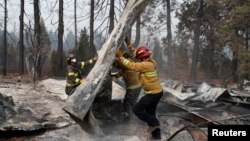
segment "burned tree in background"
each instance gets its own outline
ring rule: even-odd
[[[4,3],[5,7],[4,5],[4,25],[3,40],[3,51],[2,62],[3,60],[2,66],[3,64],[2,72],[3,76],[6,76],[7,72],[6,74],[6,64],[7,60],[6,55],[7,57],[6,53],[7,55],[7,0],[5,0]]]
[[[19,19],[20,21],[20,25],[19,40],[19,76],[22,76],[24,73],[24,38],[23,34],[24,28],[24,0],[21,0],[21,6]]]
[[[194,33],[194,47],[192,53],[192,63],[190,73],[189,79],[191,82],[195,82],[196,78],[196,73],[197,65],[199,57],[199,41],[201,40],[199,40],[201,32],[200,28],[202,23],[201,24],[203,13],[204,1],[202,0],[200,0],[199,8],[197,13],[197,17],[196,26]]]
[[[133,44],[134,47],[137,47],[138,46],[140,42],[141,35],[140,31],[142,30],[140,30],[141,26],[141,17],[140,15],[136,21],[136,33],[135,40]]]
[[[109,22],[110,20],[109,25],[109,35],[111,33],[114,27],[114,23],[115,9],[114,11],[115,6],[114,2],[116,2],[114,0],[110,0],[110,5],[109,18]]]
[[[64,64],[63,61],[63,39],[64,29],[63,14],[63,0],[59,0],[59,17],[58,32],[58,44],[57,53],[58,61],[57,66],[58,64],[57,69],[57,76],[61,77],[64,76],[63,71]]]
[[[75,22],[74,20],[75,35],[75,44],[74,49],[75,47],[75,54],[76,56],[77,44],[77,8],[76,3],[77,5],[77,0],[74,0],[74,18]]]
[[[167,14],[167,49],[168,47],[167,51],[168,61],[168,65],[167,67],[168,73],[167,73],[169,78],[173,77],[173,49],[172,40],[171,25],[171,13],[170,0],[166,0]]]
[[[38,71],[38,66],[41,65],[40,59],[41,55],[41,50],[40,46],[41,42],[40,31],[41,33],[40,24],[40,13],[39,0],[35,0],[33,1],[34,5],[34,36],[32,36],[31,25],[28,30],[27,32],[26,30],[26,40],[28,44],[29,42],[29,46],[27,50],[26,63],[27,68],[29,75],[34,83],[35,81],[39,79],[38,76],[39,76]]]
[[[94,57],[97,53],[94,43],[94,16],[95,4],[94,0],[91,0],[90,3],[90,16],[89,27],[90,25],[89,32],[90,34],[87,35],[87,41],[83,41],[81,38],[83,34],[82,33],[86,31],[85,27],[81,30],[80,37],[77,48],[76,50],[80,50],[84,50],[84,52],[79,52],[77,51],[76,56],[80,61],[86,61]],[[90,72],[93,67],[94,64],[90,64],[92,65],[85,66],[84,70],[82,72],[83,75],[85,76]],[[83,48],[85,49],[82,49]]]
[[[43,20],[40,19],[40,11],[39,0],[34,0],[34,17],[35,22],[34,27],[34,32],[32,29],[30,23],[26,30],[26,41],[28,45],[26,58],[26,64],[29,75],[34,83],[36,82],[34,81],[41,79],[41,75],[44,62],[47,57],[50,48],[49,46],[48,35]],[[43,26],[41,29],[41,25]]]
[[[92,0],[90,2],[90,46],[93,47],[94,45],[94,14],[95,2],[96,1]]]

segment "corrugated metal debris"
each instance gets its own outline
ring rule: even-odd
[[[250,103],[249,99],[250,95],[250,92],[242,91],[238,91],[234,89],[227,88],[213,87],[204,81],[201,85],[188,85],[179,81],[169,80],[162,83],[164,90],[167,94],[164,100],[173,105],[185,110],[190,113],[200,117],[207,120],[208,123],[221,124],[250,124],[250,110],[248,107]],[[238,105],[243,104],[245,105]]]
[[[196,85],[184,85],[183,82],[171,80],[168,80],[162,83],[164,91],[171,94],[176,97],[180,100],[191,100],[207,102],[208,101],[215,101],[219,98],[233,102],[237,103],[241,103],[250,104],[250,99],[249,101],[250,95],[250,91],[239,91],[234,89],[217,87],[213,87],[208,84],[209,83],[203,82],[200,86]],[[234,100],[234,101],[232,100],[233,98]]]

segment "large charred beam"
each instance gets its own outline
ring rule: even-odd
[[[91,106],[97,94],[102,87],[104,80],[109,72],[110,72],[110,67],[113,63],[115,50],[121,46],[124,42],[123,41],[126,35],[133,24],[140,14],[151,0],[130,0],[126,6],[121,17],[119,21],[113,30],[100,51],[98,60],[93,68],[86,78],[86,82],[78,87],[74,93],[67,99],[66,103],[63,108],[64,110],[72,115],[77,117],[81,119],[83,119]]]

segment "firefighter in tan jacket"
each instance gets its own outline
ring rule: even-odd
[[[143,45],[144,46],[139,46],[135,52],[136,58],[139,62],[134,62],[127,59],[123,57],[121,51],[119,50],[116,51],[116,56],[121,64],[128,68],[129,69],[139,72],[139,77],[140,83],[141,83],[144,90],[145,95],[140,99],[138,103],[134,106],[133,111],[137,117],[148,124],[149,128],[148,127],[148,132],[152,134],[153,139],[161,139],[161,133],[159,125],[161,125],[160,124],[156,116],[156,109],[157,105],[163,94],[163,90],[158,76],[156,63],[151,57],[151,53],[148,47]],[[127,41],[128,46],[132,51],[134,50],[128,42]]]
[[[122,77],[125,83],[126,87],[126,93],[123,101],[123,105],[122,114],[124,121],[128,121],[130,120],[131,112],[132,109],[135,105],[139,96],[141,89],[141,84],[139,80],[139,73],[130,69],[129,69],[118,62],[118,60],[115,60],[114,65],[115,67],[119,69],[117,75],[116,73],[115,77]],[[132,60],[132,56],[131,53],[127,52],[123,52],[122,54],[123,54],[122,56],[127,59]]]

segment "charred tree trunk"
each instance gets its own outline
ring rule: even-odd
[[[196,27],[194,33],[195,34],[194,37],[194,47],[192,53],[192,62],[190,74],[189,79],[191,82],[195,82],[196,80],[196,73],[197,65],[199,57],[199,40],[201,32],[200,29],[201,23],[201,19],[203,14],[203,10],[204,2],[203,0],[200,0],[200,4],[199,9],[197,14],[197,18]]]
[[[237,54],[238,50],[237,48],[238,48],[236,44],[236,50],[233,51],[233,57],[231,71],[232,69],[232,77],[233,81],[237,83],[237,88],[240,90],[244,89],[243,88],[241,84],[242,84],[241,81],[241,75],[242,75],[240,71],[238,74],[237,70],[238,72],[238,58]]]
[[[94,5],[95,1],[93,0],[91,0],[90,11],[90,46],[91,48],[94,47]]]
[[[168,67],[167,71],[168,69],[168,76],[169,78],[173,77],[173,58],[172,53],[173,55],[172,51],[173,52],[172,44],[172,40],[171,25],[171,13],[170,4],[170,0],[167,0],[167,32],[168,50],[167,48],[168,52],[167,51],[168,59],[168,64],[167,69]]]
[[[90,49],[91,47],[90,51],[91,51],[89,56],[92,57],[94,57],[97,53],[97,51],[94,44],[94,12],[95,4],[95,0],[91,0],[91,8],[90,23]],[[91,65],[89,71],[93,68],[93,65]]]
[[[36,40],[38,46],[36,47],[39,47],[41,41],[40,38],[40,34],[41,30],[40,25],[40,13],[39,2],[38,0],[34,0],[34,19],[35,17],[34,22],[35,23],[34,26],[35,34],[34,32]]]
[[[238,68],[238,59],[236,55],[236,51],[233,51],[233,57],[231,71],[232,69],[232,77],[234,82],[237,82],[238,80],[237,70]]]
[[[249,46],[249,26],[247,26],[246,29],[246,50],[248,50]]]
[[[127,36],[130,40],[132,36],[132,29],[130,28],[127,34]],[[129,0],[126,0],[126,5],[127,5]],[[132,26],[131,25],[131,27],[132,27]]]
[[[242,71],[238,71],[237,76],[237,86],[238,90],[243,90],[244,88],[244,78],[245,80],[248,76],[248,74],[246,72]],[[248,32],[249,28],[248,30],[248,25],[246,25],[245,32],[246,36],[245,41],[245,49],[248,50],[248,46],[249,42],[248,44],[249,38]],[[244,59],[244,63],[247,63],[246,59],[245,61]],[[236,63],[236,60],[232,60],[235,61],[232,63]],[[237,66],[237,64],[234,64],[234,66]],[[238,68],[233,68],[236,69]]]
[[[215,42],[214,37],[214,29],[212,26],[211,29],[209,37],[209,42],[207,54],[208,55],[206,59],[206,67],[207,67],[205,71],[206,72],[205,77],[207,82],[210,82],[212,75],[212,65],[213,63],[214,49]]]
[[[114,8],[114,0],[110,0],[110,10],[109,14],[110,24],[109,29],[109,33],[111,33],[114,27],[114,17],[115,13]]]
[[[42,69],[45,57],[48,49],[44,48],[44,40],[46,40],[43,33],[44,32],[41,27],[40,12],[39,0],[33,0],[34,6],[34,33],[31,27],[31,20],[29,26],[27,29],[26,35],[26,39],[27,45],[25,60],[26,60],[26,64],[29,75],[34,83],[35,83],[35,81],[41,78]]]
[[[139,45],[140,41],[140,34],[141,36],[140,32],[141,22],[140,16],[139,16],[136,22],[136,34],[135,41],[133,45],[135,47],[137,47]]]
[[[5,0],[5,5],[4,10],[5,8],[4,13],[4,25],[3,40],[3,66],[2,70],[3,68],[2,72],[3,76],[6,76],[6,71],[7,65],[6,67],[7,61],[7,0]]]
[[[58,58],[57,69],[57,76],[62,77],[63,75],[63,66],[64,68],[63,61],[63,38],[64,30],[63,15],[63,0],[59,0],[59,18],[58,33],[58,43],[57,54]]]
[[[77,14],[76,10],[77,12],[76,8],[77,0],[74,0],[74,18],[75,22],[74,20],[75,28],[75,46],[74,51],[75,49],[75,54],[76,56],[77,46]]]
[[[239,75],[237,72],[238,68],[238,55],[237,57],[238,51],[238,46],[237,39],[236,34],[237,36],[236,30],[233,36],[233,41],[232,39],[233,43],[233,55],[232,66],[231,68],[233,81],[236,82],[238,81]]]
[[[90,43],[89,41],[90,45],[89,48],[90,46],[90,48],[86,58],[89,59],[94,57],[97,53],[94,43],[94,16],[95,0],[91,0],[90,3],[91,1],[90,6]],[[85,69],[87,73],[88,74],[91,70],[93,68],[94,64],[93,64],[86,66]]]
[[[95,5],[95,1],[93,0],[91,0],[91,8],[90,23],[90,49],[91,47],[90,51],[91,51],[89,56],[92,57],[94,57],[97,53],[97,51],[94,44],[94,13],[95,15],[94,11]],[[93,68],[92,64],[90,67],[90,70],[89,71]]]
[[[19,19],[20,21],[20,25],[19,40],[19,76],[22,76],[24,73],[24,40],[23,36],[24,26],[24,0],[21,0],[21,4],[20,15]]]
[[[35,41],[34,48],[35,48],[37,49],[33,50],[34,52],[34,56],[35,54],[33,62],[34,63],[33,66],[34,71],[33,76],[33,82],[34,82],[42,76],[40,75],[42,74],[38,73],[39,65],[41,65],[41,37],[39,36],[41,36],[40,32],[41,34],[40,19],[40,15],[39,0],[34,0],[34,23],[35,23],[34,27],[34,31]]]

